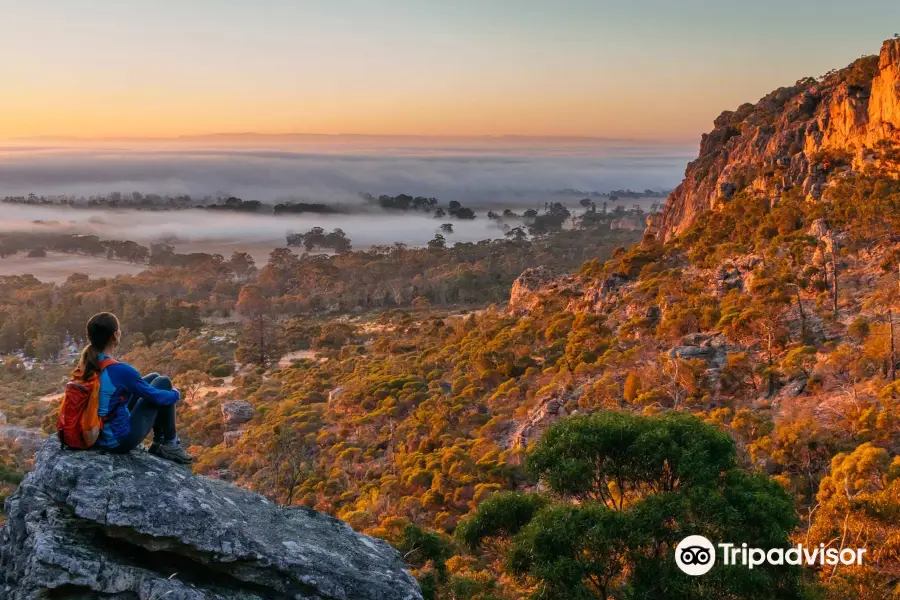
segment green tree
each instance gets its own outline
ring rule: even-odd
[[[472,550],[491,548],[502,552],[507,573],[537,583],[534,597],[548,600],[650,598],[685,599],[800,598],[800,571],[782,566],[753,569],[718,567],[700,579],[684,575],[674,561],[674,546],[687,535],[703,535],[715,542],[737,540],[762,548],[789,547],[789,533],[797,523],[789,496],[772,479],[740,470],[736,463],[734,441],[724,432],[685,413],[646,418],[626,412],[608,411],[589,416],[569,418],[551,427],[527,458],[527,472],[546,486],[546,490],[535,494],[510,493],[493,496],[456,530],[458,538]]]
[[[404,528],[400,539],[396,546],[403,556],[406,563],[418,572],[418,577],[425,599],[429,600],[437,598],[438,589],[447,585],[448,575],[445,563],[453,554],[451,545],[448,540],[436,533],[425,530],[413,524],[409,524]]]

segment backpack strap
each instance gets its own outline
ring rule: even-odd
[[[100,418],[101,422],[105,425],[107,421],[111,420],[120,405],[124,404],[126,401],[126,396],[124,392],[120,395],[119,402],[109,410],[108,414]],[[98,375],[104,371],[107,367],[120,363],[116,360],[108,357],[101,361],[99,366],[100,368]]]

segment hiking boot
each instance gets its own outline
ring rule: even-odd
[[[195,459],[185,451],[180,442],[172,443],[162,443],[153,442],[149,449],[150,453],[164,459],[183,464],[189,464]]]

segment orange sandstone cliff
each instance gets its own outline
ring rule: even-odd
[[[663,212],[648,219],[647,233],[662,241],[671,239],[689,227],[703,211],[714,208],[717,202],[730,199],[737,191],[749,188],[777,199],[781,193],[799,186],[809,198],[819,200],[826,190],[827,176],[837,168],[859,168],[875,160],[875,150],[888,142],[900,142],[900,38],[885,41],[878,56],[863,57],[842,70],[830,72],[819,79],[808,78],[770,93],[755,104],[744,104],[735,111],[725,111],[714,121],[714,130],[702,136],[698,158],[687,166],[684,181],[669,195]]]

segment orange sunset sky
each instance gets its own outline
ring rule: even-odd
[[[699,0],[582,1],[578,0],[312,1],[268,0],[118,1],[0,0],[4,31],[0,41],[0,139],[45,136],[108,137],[161,137],[222,132],[465,135],[567,135],[691,140],[708,129],[717,114],[808,75],[815,75],[876,50],[900,25],[900,3],[886,0],[858,0],[854,3],[805,0],[743,2]]]

